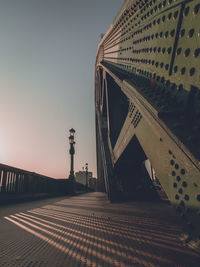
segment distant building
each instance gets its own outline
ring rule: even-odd
[[[84,171],[80,171],[75,173],[75,178],[76,182],[80,183],[81,184],[86,185],[86,172]],[[88,172],[88,187],[96,191],[97,181],[97,179],[91,176],[93,175],[92,172]]]
[[[86,185],[86,172],[84,171],[80,171],[75,173],[75,178],[76,182],[80,183],[81,184]],[[89,184],[89,179],[92,178],[92,172],[88,172],[88,186]]]

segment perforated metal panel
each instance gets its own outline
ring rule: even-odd
[[[127,7],[107,37],[104,42],[104,60],[108,62],[117,63],[121,68],[130,70],[134,72],[145,76],[149,78],[156,78],[160,81],[164,82],[169,81],[176,84],[176,89],[180,91],[184,88],[185,90],[190,91],[191,85],[199,87],[200,83],[199,71],[200,63],[200,31],[199,27],[200,15],[199,1],[180,1],[168,0],[160,1],[146,1],[146,3],[139,1]]]
[[[101,50],[101,59],[97,54],[97,76],[100,67],[109,72],[130,100],[129,113],[119,136],[120,140],[115,147],[114,152],[117,156],[115,162],[131,136],[136,135],[143,145],[143,148],[152,159],[161,177],[161,182],[168,196],[180,215],[188,230],[190,237],[200,245],[200,198],[200,90],[200,5],[199,0],[188,1],[172,0],[134,1],[125,1],[113,24],[103,38],[99,46],[99,54]],[[151,136],[152,147],[147,140]],[[152,126],[149,124],[152,117]],[[158,150],[157,155],[153,150]],[[160,152],[160,158],[156,157]],[[124,140],[124,147],[121,145]],[[139,102],[134,100],[138,98]],[[145,110],[146,106],[149,112]]]

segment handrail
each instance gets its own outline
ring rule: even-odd
[[[28,171],[14,167],[3,164],[0,164],[0,195],[3,194],[13,193],[17,194],[28,193],[55,193],[59,191],[59,186],[58,182],[59,180],[46,176],[33,172]]]

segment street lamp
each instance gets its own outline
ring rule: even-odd
[[[74,173],[74,156],[75,152],[74,145],[75,145],[74,138],[75,131],[72,127],[69,131],[70,133],[69,140],[70,148],[69,152],[71,157],[71,163],[70,168],[71,166],[70,171],[69,180],[73,181],[75,180]]]
[[[86,173],[85,171],[86,177],[86,189],[88,192],[88,163],[84,164],[86,165],[85,167]]]

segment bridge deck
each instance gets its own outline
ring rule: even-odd
[[[174,211],[168,203],[149,203],[143,202],[121,203],[109,203],[106,199],[105,194],[96,192],[73,197],[58,198],[1,207],[0,212],[0,267],[9,266],[15,267],[20,266],[32,267],[43,266],[53,267],[64,266],[70,267],[81,266],[129,266],[133,267],[138,266],[153,266],[157,267],[162,266],[199,266],[200,258],[197,253],[183,246],[177,237],[182,231]]]

